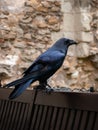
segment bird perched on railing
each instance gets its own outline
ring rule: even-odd
[[[68,47],[71,45],[76,44],[76,42],[72,40],[66,38],[62,38],[60,39],[50,48],[39,56],[31,65],[23,74],[23,77],[19,79],[5,85],[4,87],[16,86],[15,87],[15,88],[12,92],[9,97],[11,99],[18,97],[26,88],[30,86],[30,84],[31,84],[36,81],[39,81],[39,83],[41,87],[42,88],[46,88],[47,84],[49,86],[47,83],[47,79],[51,77],[61,66],[64,60],[67,53]]]

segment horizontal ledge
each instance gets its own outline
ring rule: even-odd
[[[35,89],[33,90],[27,90],[22,93],[19,97],[13,100],[10,101],[19,102],[28,103],[32,104],[33,100],[34,102],[34,104],[38,105],[42,105],[49,106],[65,108],[74,109],[85,110],[90,111],[94,111],[98,112],[98,93],[96,92],[91,93],[90,91],[89,93],[83,92],[62,92],[54,91],[49,94],[50,93],[46,93],[44,90],[40,90],[36,91]],[[11,92],[14,89],[6,88],[0,88],[0,100],[9,100],[8,97]]]

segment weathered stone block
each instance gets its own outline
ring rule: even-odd
[[[62,4],[61,8],[62,12],[67,13],[72,13],[72,4],[69,0],[69,3],[68,1],[66,2],[62,2]]]
[[[32,18],[30,17],[26,18],[28,19],[24,19],[20,20],[21,22],[27,24],[31,22],[32,20]]]
[[[24,36],[25,39],[31,40],[32,38],[30,33],[26,33]]]
[[[47,16],[46,18],[47,22],[51,25],[56,24],[59,22],[59,17],[55,16]]]
[[[59,38],[63,37],[63,31],[62,33],[60,32],[55,32],[51,33],[51,38],[53,42],[57,41]]]
[[[37,16],[39,17],[35,17],[35,19],[33,21],[33,25],[34,25],[40,28],[46,28],[47,27],[47,23],[46,23],[44,18],[41,16]]]
[[[96,68],[98,69],[98,54],[95,55],[90,58],[92,59],[90,59],[95,67]]]
[[[75,39],[75,33],[73,32],[68,31],[70,32],[66,32],[64,31],[63,36],[64,34],[64,37],[68,38],[76,40]]]
[[[27,0],[21,0],[21,3],[20,0],[13,0],[15,1],[11,0],[0,0],[0,5],[2,5],[3,10],[6,10],[11,12],[12,13],[18,13],[23,10],[23,8],[24,2]],[[6,5],[6,9],[5,7]]]
[[[72,31],[72,33],[75,29],[74,22],[74,15],[70,13],[71,14],[67,13],[65,14],[64,15],[64,21],[63,25],[64,23],[63,28],[64,32],[67,32]]]
[[[73,72],[71,76],[74,80],[76,78],[77,79],[79,75],[79,71],[77,70]]]
[[[48,11],[48,9],[42,5],[40,4],[41,5],[37,5],[39,6],[35,9],[40,12],[40,11],[43,12],[47,13]]]
[[[83,42],[93,42],[94,39],[93,34],[92,32],[77,32],[76,35],[77,35],[76,38],[78,41]]]
[[[75,57],[76,55],[76,45],[71,46],[69,47],[67,55],[70,56]]]
[[[90,52],[90,48],[88,44],[86,43],[81,43],[77,45],[76,53],[78,58],[87,58],[89,56]]]
[[[11,65],[7,65],[4,63],[5,64],[0,64],[0,80],[4,79],[5,77],[8,78],[12,76],[12,72],[10,66]]]
[[[85,32],[90,31],[91,27],[90,25],[92,18],[90,14],[88,13],[74,13],[74,30],[77,31],[85,31],[83,32],[87,31]]]
[[[84,31],[90,31],[91,27],[90,24],[92,20],[92,18],[90,14],[91,13],[81,13],[81,23]]]

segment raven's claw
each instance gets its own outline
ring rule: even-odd
[[[46,93],[51,94],[52,91],[53,93],[53,89],[48,87],[48,88],[45,89],[45,91]]]

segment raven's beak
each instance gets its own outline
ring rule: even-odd
[[[70,40],[70,44],[77,44],[77,42],[73,40]]]
[[[74,42],[74,44],[79,44],[76,42]]]

